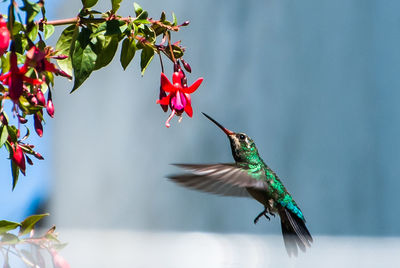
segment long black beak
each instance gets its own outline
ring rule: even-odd
[[[227,135],[231,135],[235,133],[231,131],[222,126],[222,125],[208,115],[203,112],[202,113],[202,114],[215,124]]]

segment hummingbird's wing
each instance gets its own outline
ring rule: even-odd
[[[266,185],[262,180],[257,180],[250,176],[248,172],[244,169],[239,167],[234,164],[209,164],[211,165],[203,164],[173,164],[190,172],[189,173],[170,176],[169,179],[183,186],[193,189],[226,196],[251,197],[246,188],[265,189]]]

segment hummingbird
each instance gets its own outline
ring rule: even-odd
[[[298,248],[304,252],[306,248],[311,246],[313,239],[305,224],[306,220],[301,210],[274,171],[266,165],[260,156],[253,140],[244,133],[238,133],[228,130],[215,120],[208,115],[204,113],[202,114],[219,127],[227,136],[230,142],[230,145],[235,163],[217,164],[173,164],[184,169],[187,173],[169,176],[169,179],[185,187],[201,191],[224,196],[249,197],[254,199],[263,205],[264,208],[262,212],[258,214],[254,220],[255,225],[263,215],[270,221],[269,215],[275,217],[276,212],[280,217],[283,239],[286,250],[289,256],[297,256],[298,252]]]

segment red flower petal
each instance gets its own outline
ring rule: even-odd
[[[188,102],[185,107],[184,109],[186,113],[187,113],[189,117],[192,117],[193,113],[193,109],[192,108],[190,102]]]
[[[197,89],[201,84],[203,80],[202,76],[201,78],[197,79],[190,87],[184,88],[183,87],[182,92],[190,94],[197,90]]]
[[[41,80],[28,77],[24,76],[23,78],[23,82],[24,81],[33,85],[41,85],[43,82]]]
[[[169,105],[170,97],[171,93],[170,95],[164,97],[160,100],[157,100],[156,103],[162,105]]]
[[[176,89],[171,83],[167,77],[166,77],[164,73],[161,73],[161,85],[162,89],[166,92],[175,92],[176,90]]]

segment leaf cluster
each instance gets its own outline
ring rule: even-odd
[[[124,70],[127,68],[136,54],[140,52],[140,65],[142,76],[156,53],[164,52],[170,60],[182,57],[183,53],[183,49],[178,45],[172,45],[174,55],[172,57],[169,50],[164,46],[155,44],[159,35],[165,37],[171,31],[178,31],[179,29],[175,15],[173,15],[173,21],[168,21],[163,11],[159,20],[150,19],[147,11],[142,8],[139,4],[134,3],[132,10],[136,16],[122,18],[116,14],[120,6],[121,0],[112,0],[112,9],[104,13],[91,9],[98,1],[86,1],[82,0],[83,8],[76,23],[65,28],[57,42],[56,49],[59,53],[70,56],[65,60],[61,60],[57,63],[63,71],[74,76],[74,83],[72,92],[79,88],[86,79],[90,76],[93,71],[100,69],[108,65],[114,57],[118,49],[119,43],[121,43],[120,63]]]
[[[59,241],[57,237],[58,235],[55,231],[55,226],[52,227],[43,234],[36,236],[34,227],[37,223],[50,214],[41,214],[37,215],[32,215],[28,217],[21,222],[16,222],[4,220],[0,220],[0,250],[4,257],[4,267],[9,267],[8,258],[9,260],[9,252],[18,257],[29,267],[44,267],[45,259],[43,253],[47,251],[49,253],[62,249],[65,245]]]

